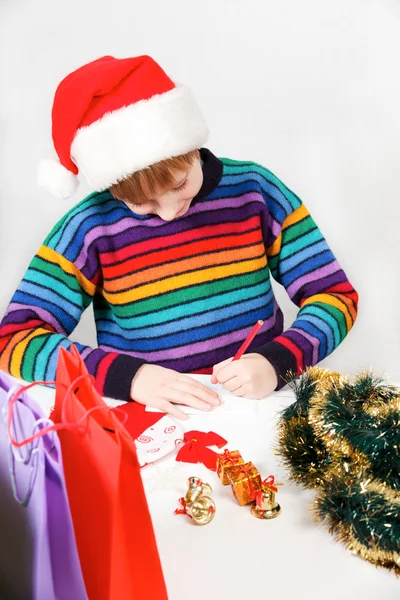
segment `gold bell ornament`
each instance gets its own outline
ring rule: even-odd
[[[215,503],[210,497],[212,490],[211,486],[199,478],[195,477],[190,477],[188,480],[188,490],[185,497],[178,500],[182,507],[182,508],[175,510],[175,514],[186,514],[198,525],[205,525],[211,522],[215,515],[216,509]]]
[[[190,502],[186,504],[186,514],[191,517],[194,522],[198,525],[205,525],[211,522],[215,515],[216,509],[214,501],[210,497],[202,496],[192,503]]]
[[[261,489],[255,494],[255,502],[251,510],[252,515],[260,519],[271,519],[277,517],[281,512],[281,508],[275,499],[275,495],[278,491],[274,481],[274,476],[271,475],[263,481]]]
[[[187,482],[188,489],[185,498],[187,502],[193,502],[201,496],[205,496],[209,497],[212,493],[212,489],[210,485],[201,479],[197,477],[190,477]]]

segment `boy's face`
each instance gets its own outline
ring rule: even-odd
[[[143,203],[137,204],[133,202],[126,202],[129,208],[137,214],[142,215],[155,214],[165,221],[171,221],[184,215],[189,210],[192,200],[199,192],[203,182],[203,173],[200,160],[196,159],[192,166],[188,170],[182,171],[178,171],[174,173],[175,183],[172,189],[162,191],[150,200]]]

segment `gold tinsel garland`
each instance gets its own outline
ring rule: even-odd
[[[352,379],[320,368],[311,368],[291,384],[296,398],[295,403],[283,411],[278,426],[278,452],[283,458],[289,472],[290,479],[308,488],[317,489],[317,495],[313,503],[313,512],[317,521],[327,524],[331,533],[352,552],[373,563],[400,573],[400,390],[384,383],[366,372]]]

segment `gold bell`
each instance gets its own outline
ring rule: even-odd
[[[259,502],[254,504],[251,510],[252,515],[260,519],[271,519],[277,517],[281,513],[281,509],[280,505],[276,502],[275,497],[275,492],[269,488],[264,485],[260,493],[261,497]]]
[[[210,485],[201,479],[197,477],[190,477],[187,482],[188,486],[188,491],[187,491],[185,499],[187,503],[193,503],[202,496],[206,496],[209,497],[212,493],[212,489]]]
[[[186,512],[192,519],[197,525],[205,525],[211,522],[215,515],[216,507],[214,501],[210,497],[202,496],[193,502],[186,503]]]

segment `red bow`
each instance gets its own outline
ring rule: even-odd
[[[186,501],[184,497],[179,498],[179,500],[180,505],[184,508],[174,510],[174,514],[186,514]]]
[[[262,483],[262,487],[263,486],[267,487],[274,492],[278,492],[278,489],[275,484],[275,479],[273,475],[269,475]]]
[[[196,463],[201,462],[210,470],[215,471],[216,467],[217,453],[206,447],[209,446],[216,445],[219,449],[226,444],[228,441],[217,434],[211,431],[207,433],[193,430],[186,433],[184,437],[186,443],[180,448],[175,459],[178,461],[190,463]]]
[[[257,507],[260,509],[262,508],[262,503],[264,490],[262,489],[265,488],[265,487],[274,492],[278,492],[278,488],[274,485],[275,480],[273,475],[269,475],[262,483],[262,486],[260,490],[256,493],[255,498]]]
[[[219,454],[221,460],[222,459],[223,459],[227,462],[231,462],[233,467],[234,466],[241,460],[241,456],[232,456],[232,452],[225,448],[224,452]]]

